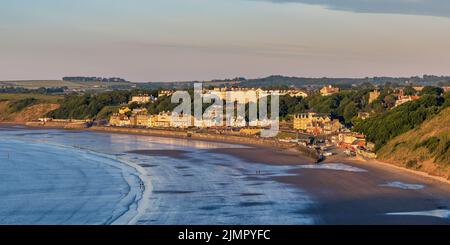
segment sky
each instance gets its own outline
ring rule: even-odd
[[[64,76],[88,76],[121,77],[135,82],[205,80],[241,77],[254,78],[275,75],[318,77],[412,76],[425,74],[450,75],[450,1],[442,0],[107,0],[0,0],[0,80],[59,79]]]

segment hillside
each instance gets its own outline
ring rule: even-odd
[[[0,122],[8,122],[21,123],[38,119],[38,118],[43,117],[49,112],[54,110],[60,107],[58,101],[64,97],[60,96],[48,95],[34,94],[0,94]]]
[[[416,128],[398,136],[391,140],[378,151],[379,159],[393,164],[429,173],[430,174],[444,177],[450,179],[450,108],[446,108],[437,115],[426,121]]]

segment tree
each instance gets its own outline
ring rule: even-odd
[[[420,95],[424,95],[428,94],[433,95],[442,95],[444,92],[445,91],[441,88],[439,87],[427,86],[425,87],[424,87],[422,91],[421,90]]]
[[[417,91],[411,86],[408,86],[403,89],[404,94],[409,96],[416,95]]]
[[[384,145],[391,139],[416,127],[426,120],[439,113],[444,108],[445,104],[444,98],[436,95],[426,95],[417,101],[413,101],[391,110],[386,113],[361,121],[354,126],[354,131],[364,133],[368,140],[376,144],[376,151]]]
[[[343,116],[346,123],[347,124],[351,124],[352,119],[358,114],[358,109],[354,103],[348,103],[345,107],[344,109]]]
[[[396,97],[392,95],[388,95],[384,97],[384,102],[387,107],[387,108],[391,108],[395,106],[396,101]]]

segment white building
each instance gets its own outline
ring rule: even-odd
[[[132,96],[131,102],[130,100],[129,104],[133,103],[144,104],[148,103],[152,101],[152,97],[146,94],[144,95],[142,95]]]

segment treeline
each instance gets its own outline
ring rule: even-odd
[[[328,96],[322,96],[319,94],[314,94],[307,97],[306,98],[285,96],[280,97],[280,116],[282,119],[286,119],[291,115],[308,112],[314,112],[331,114],[332,117],[338,119],[348,126],[352,126],[357,119],[358,113],[363,111],[368,110],[368,94],[374,88],[363,84],[351,90],[342,91],[342,92]]]
[[[364,133],[369,141],[373,142],[376,146],[376,150],[378,150],[390,140],[399,135],[413,129],[440,112],[444,108],[450,106],[450,93],[447,93],[442,96],[433,94],[425,94],[419,100],[406,103],[387,112],[360,122],[355,125],[354,131]]]
[[[241,78],[217,80],[212,81],[214,87],[228,87],[232,86],[241,87],[271,87],[275,86],[294,87],[300,88],[305,87],[318,87],[326,85],[330,85],[338,86],[342,88],[351,88],[352,85],[359,85],[369,83],[379,85],[389,83],[399,85],[405,85],[406,83],[418,85],[450,86],[450,76],[437,76],[425,75],[422,77],[417,76],[411,77],[377,77],[355,78],[329,78],[325,77],[321,78],[293,77],[275,75],[270,77],[250,79]],[[195,82],[201,82],[199,81],[188,81],[184,82],[158,82],[140,83],[136,86],[149,89],[163,88],[166,89],[175,88],[179,89],[192,87]],[[238,83],[229,83],[233,81]]]
[[[1,87],[0,89],[0,93],[30,93],[43,94],[47,94],[64,93],[65,89],[67,89],[67,87],[55,87],[47,88],[43,87],[36,89],[29,89],[21,87]]]
[[[127,83],[130,82],[124,79],[115,77],[111,78],[95,77],[90,77],[77,76],[73,77],[63,77],[63,81],[78,82],[97,82],[116,83]]]
[[[98,118],[99,113],[101,112],[101,118],[106,118],[116,111],[117,107],[126,104],[130,101],[132,96],[140,94],[147,94],[157,96],[158,91],[148,90],[115,90],[117,91],[112,91],[100,93],[96,93],[78,94],[74,93],[69,95],[66,95],[61,104],[60,108],[47,114],[47,117],[65,119],[87,119]],[[140,105],[133,104],[129,107],[135,108]],[[109,109],[106,112],[104,108]]]
[[[312,111],[323,113],[331,113],[334,118],[337,118],[348,125],[352,125],[352,121],[357,117],[359,111],[363,110],[367,106],[368,94],[372,88],[361,87],[350,91],[346,91],[333,95],[324,97],[318,94],[305,98],[300,97],[280,96],[280,115],[281,119],[288,119],[291,115]],[[105,118],[118,111],[118,106],[126,104],[130,101],[133,95],[142,94],[148,94],[157,97],[159,91],[155,90],[144,90],[123,91],[115,91],[96,94],[83,94],[85,95],[74,94],[66,96],[59,109],[48,114],[49,117],[58,118],[64,118],[83,119],[100,117]],[[156,114],[167,111],[171,111],[178,105],[171,103],[171,96],[163,96],[151,103],[141,105],[134,103],[127,105],[132,109],[142,107],[146,108],[152,114]],[[202,109],[206,109],[210,104],[204,104]],[[190,89],[191,98],[193,98],[193,91]],[[248,112],[248,105],[246,105],[247,110]],[[270,107],[270,99],[269,101],[269,109]]]
[[[47,116],[52,118],[69,119],[84,119],[95,118],[100,111],[107,106],[116,106],[121,104],[128,103],[131,93],[130,91],[114,91],[97,94],[87,94],[81,95],[75,94],[67,95],[62,102],[60,108],[47,114]]]
[[[389,84],[381,88],[381,95],[374,103],[368,104],[369,94],[374,88],[371,84],[363,84],[350,90],[344,90],[339,93],[328,96],[322,96],[319,94],[312,94],[306,98],[285,96],[280,96],[280,118],[285,120],[296,114],[308,112],[314,112],[331,114],[332,117],[338,119],[348,127],[357,126],[358,130],[369,135],[370,139],[379,145],[383,144],[393,136],[398,134],[391,131],[400,129],[399,127],[383,129],[387,131],[379,134],[389,136],[379,136],[377,133],[371,132],[377,129],[377,123],[371,124],[374,118],[381,118],[379,123],[383,125],[382,120],[396,120],[396,117],[402,118],[404,113],[406,113],[417,110],[417,114],[407,114],[413,118],[408,119],[413,125],[401,124],[412,127],[426,119],[431,112],[434,116],[435,111],[430,107],[435,104],[436,108],[443,106],[446,103],[444,97],[436,95],[436,88],[431,87],[422,92],[424,98],[417,102],[408,103],[404,106],[398,108],[392,109],[395,104],[395,97],[392,95],[393,89]],[[117,111],[120,106],[127,104],[131,109],[142,107],[147,108],[150,114],[157,114],[166,111],[171,111],[178,105],[171,103],[171,96],[159,97],[156,101],[142,105],[136,103],[128,104],[133,95],[142,94],[147,94],[158,97],[158,90],[141,90],[123,91],[115,91],[96,94],[86,94],[82,95],[74,94],[66,96],[62,103],[60,108],[52,112],[47,116],[57,118],[71,118],[76,119],[99,118],[105,119]],[[357,116],[361,112],[366,112],[376,115],[372,118],[364,121]],[[427,113],[423,113],[422,109],[415,108],[414,105],[423,102]],[[203,109],[207,108],[210,104],[204,104]],[[190,90],[191,98],[194,91]],[[420,120],[412,119],[419,116]],[[394,114],[400,110],[399,115]],[[432,101],[430,98],[436,98]],[[248,112],[248,104],[246,107]]]

